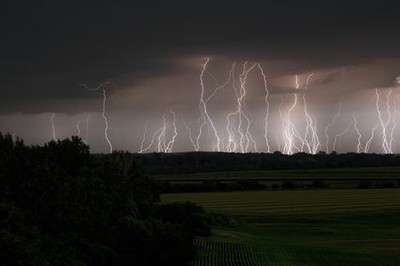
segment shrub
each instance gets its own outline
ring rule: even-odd
[[[299,182],[290,181],[286,181],[282,183],[281,188],[284,189],[295,189],[302,188],[304,187],[303,183]]]
[[[374,187],[374,183],[371,181],[365,180],[361,180],[363,181],[359,181],[357,187],[357,188],[364,189],[369,189]]]

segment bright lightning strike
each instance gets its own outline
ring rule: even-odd
[[[144,151],[144,145],[146,138],[147,132],[148,122],[146,121],[143,134],[141,143],[139,153],[143,153]]]
[[[56,141],[58,140],[56,135],[55,122],[54,124],[55,113],[52,113],[51,118],[52,135],[53,140]]]
[[[81,133],[80,125],[81,121],[80,119],[76,124],[77,136],[80,137]]]
[[[381,111],[379,106],[380,100],[380,94],[378,93],[378,89],[375,90],[376,98],[376,109],[378,114],[378,118],[381,126],[382,132],[382,149],[386,154],[391,153],[392,153],[392,149],[390,144],[388,140],[388,135],[387,128],[391,118],[390,101],[390,97],[392,93],[392,90],[389,91],[386,98],[386,105],[387,117],[386,122],[384,119]]]
[[[104,135],[107,142],[109,146],[109,153],[112,153],[113,151],[113,146],[109,139],[108,134],[109,125],[108,120],[106,114],[106,104],[107,98],[106,91],[104,88],[103,93],[103,107],[102,116],[104,120],[105,124]]]
[[[336,113],[333,117],[330,123],[326,126],[324,131],[325,135],[325,148],[327,153],[329,153],[329,146],[328,148],[329,140],[330,140],[328,132],[331,127],[335,124],[337,120],[340,116],[341,115],[342,105],[343,96],[342,94],[340,100],[339,98],[339,103],[337,112]]]
[[[198,134],[196,140],[195,150],[198,151],[200,150],[200,139],[203,133],[203,129],[207,124],[211,127],[215,137],[216,141],[215,149],[220,152],[222,143],[221,138],[215,125],[208,112],[207,105],[210,100],[216,95],[218,91],[226,86],[230,81],[232,77],[234,69],[234,63],[229,72],[229,76],[227,81],[222,85],[217,87],[209,97],[205,98],[205,92],[204,75],[210,60],[209,58],[206,58],[205,62],[202,67],[199,78],[200,82],[200,86],[201,90],[199,103],[200,119],[201,124],[200,125]]]
[[[263,79],[264,85],[264,89],[266,93],[264,98],[266,105],[266,115],[264,121],[264,137],[267,149],[267,152],[270,153],[270,147],[268,137],[268,125],[269,111],[269,107],[270,105],[268,97],[269,97],[269,92],[267,83],[267,79],[263,69],[259,63],[256,64],[259,69]]]
[[[108,81],[106,81],[95,88],[91,88],[86,85],[86,84],[79,82],[79,84],[87,90],[92,92],[95,91],[102,89],[103,93],[103,98],[102,113],[101,115],[105,123],[104,133],[104,137],[109,147],[109,153],[113,153],[113,146],[110,140],[108,135],[109,125],[108,119],[106,115],[106,107],[107,97],[106,90],[105,86],[112,85],[112,83]],[[86,134],[88,134],[88,127],[90,116],[87,119],[87,129]],[[116,93],[120,93],[118,89]],[[88,139],[88,135],[86,140],[87,141]]]
[[[191,125],[192,122],[188,124],[182,119],[182,123],[183,123],[188,133],[189,137],[189,139],[195,150],[196,150],[196,146],[197,148],[196,144],[193,139]]]
[[[339,132],[336,136],[335,134],[333,145],[333,151],[336,151],[336,144],[339,139],[339,143],[341,138],[341,137],[347,133],[350,130],[352,123],[351,121],[348,126],[345,130],[340,133]]]
[[[357,133],[357,153],[360,153],[362,149],[361,142],[361,140],[362,136],[357,124],[358,124],[358,122],[355,114],[353,112],[352,118],[353,116],[354,126],[354,127]]]
[[[173,149],[174,143],[175,145],[175,140],[178,134],[176,124],[176,113],[170,109],[170,114],[171,112],[173,120],[172,124],[173,130],[173,135],[171,140],[169,141],[165,150],[165,152],[167,152],[171,153]]]
[[[282,129],[273,129],[272,123],[277,122],[270,117],[272,108],[275,104],[276,95],[270,93],[270,82],[261,64],[257,63],[244,62],[238,71],[235,61],[229,70],[227,79],[220,83],[216,76],[209,72],[210,58],[205,58],[200,69],[199,79],[200,97],[198,101],[199,118],[186,124],[178,113],[170,109],[162,115],[162,124],[155,127],[153,133],[146,123],[140,144],[139,153],[150,151],[170,153],[174,151],[181,127],[185,126],[190,143],[195,151],[210,149],[214,151],[237,152],[245,153],[250,152],[258,152],[259,149],[270,153],[272,142],[277,149],[285,154],[293,154],[297,152],[304,152],[315,154],[322,149],[328,153],[337,149],[343,136],[350,131],[357,134],[355,152],[366,152],[378,148],[381,152],[389,154],[393,152],[398,145],[396,137],[398,122],[397,100],[400,95],[391,96],[396,93],[391,87],[384,99],[377,88],[373,99],[378,119],[372,118],[375,126],[368,129],[368,138],[363,139],[363,122],[353,110],[349,110],[352,120],[345,130],[334,136],[332,128],[338,125],[338,120],[343,114],[342,106],[343,94],[339,101],[338,107],[326,126],[322,127],[317,119],[321,116],[314,112],[311,96],[313,91],[307,89],[314,80],[314,73],[306,75],[294,75],[294,92],[284,97],[279,105],[279,116]],[[117,104],[122,92],[112,83],[108,80],[93,89],[82,83],[78,83],[85,89],[92,92],[101,90],[103,95],[101,115],[104,121],[104,138],[108,146],[108,152],[113,153],[113,145],[110,138],[111,127],[107,110],[113,104]],[[255,71],[263,83],[264,112],[261,124],[254,115],[251,107],[246,106],[249,102],[249,85]],[[233,108],[223,120],[223,124],[218,123],[217,116],[212,112],[214,106],[213,99],[218,99],[221,90],[232,85]],[[89,141],[89,127],[90,113],[86,118],[86,131],[84,127],[85,119],[80,120],[75,124],[78,137],[85,133],[84,143]],[[51,114],[51,131],[53,140],[57,140],[56,129],[54,124],[55,114]],[[320,133],[324,134],[323,144],[320,140]],[[396,77],[396,82],[400,85],[400,77]],[[115,89],[112,94],[109,90],[110,87]],[[351,142],[350,137],[346,142]],[[181,123],[177,122],[177,117]]]

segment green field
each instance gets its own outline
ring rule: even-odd
[[[197,256],[192,265],[400,265],[400,189],[375,189],[367,190],[355,189],[335,190],[324,190],[272,191],[196,193],[174,194],[162,194],[162,202],[185,201],[189,200],[199,204],[209,211],[229,214],[234,219],[231,226],[215,227],[213,237],[196,239]]]

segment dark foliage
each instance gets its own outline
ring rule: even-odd
[[[374,182],[366,180],[362,180],[358,182],[357,187],[357,188],[364,189],[369,189],[374,187]]]
[[[207,223],[213,226],[233,227],[235,226],[237,226],[237,221],[229,216],[225,214],[213,212],[210,212],[206,214]]]
[[[143,174],[132,155],[124,152],[116,152],[107,156],[95,157],[89,154],[89,147],[76,137],[58,141],[52,141],[43,146],[28,147],[20,140],[13,141],[10,135],[0,135],[0,265],[185,265],[192,258],[194,237],[198,235],[208,235],[210,230],[205,223],[203,208],[190,204],[160,205],[155,182]]]
[[[155,210],[155,217],[163,221],[171,223],[182,223],[186,227],[190,229],[189,232],[193,232],[193,238],[195,235],[204,236],[210,236],[211,232],[209,227],[206,224],[206,215],[202,207],[196,205],[190,202],[187,202],[182,204],[174,203],[159,206]]]
[[[198,192],[203,192],[226,191],[236,191],[253,190],[257,190],[266,189],[265,185],[257,181],[247,180],[241,180],[230,182],[214,181],[210,180],[208,181],[204,181],[200,183],[171,183],[167,181],[158,183],[158,190],[162,193],[175,193]]]
[[[315,180],[308,186],[311,188],[328,188],[331,187],[322,180]]]
[[[149,174],[171,174],[186,173],[207,172],[230,171],[277,170],[282,169],[306,169],[329,168],[371,167],[377,167],[400,166],[400,155],[392,154],[362,154],[354,153],[338,154],[334,152],[327,154],[323,152],[314,155],[305,153],[299,153],[292,155],[287,155],[277,152],[271,154],[263,153],[249,153],[245,154],[233,153],[203,152],[190,152],[188,153],[160,154],[161,153],[143,154],[134,154],[135,158],[147,169]]]
[[[386,182],[377,182],[375,183],[375,187],[382,188],[395,188],[397,187],[396,183],[388,181],[384,181]]]
[[[303,188],[304,186],[304,184],[300,182],[288,181],[286,181],[282,183],[281,186],[282,189],[296,189]]]

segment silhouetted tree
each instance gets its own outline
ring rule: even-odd
[[[115,152],[109,155],[97,156],[90,155],[88,146],[76,137],[69,139],[49,142],[43,146],[25,146],[21,140],[14,141],[10,135],[0,134],[0,260],[2,265],[185,265],[193,254],[193,241],[195,236],[201,233],[197,228],[210,229],[199,217],[205,213],[201,208],[176,205],[174,208],[166,207],[171,212],[176,209],[194,219],[178,220],[165,219],[160,213],[163,207],[159,203],[159,196],[154,180],[145,175],[131,154],[124,152]]]

